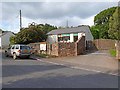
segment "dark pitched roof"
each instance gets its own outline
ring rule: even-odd
[[[1,29],[0,29],[1,32],[3,30]]]
[[[88,26],[81,26],[77,27],[69,28],[61,29],[57,29],[53,30],[46,34],[48,35],[52,35],[53,34],[54,35],[66,33],[72,33],[85,32],[85,30],[90,30]]]
[[[9,32],[13,33],[14,34],[13,32],[9,31],[3,31],[1,36],[0,34],[0,37],[8,33]]]

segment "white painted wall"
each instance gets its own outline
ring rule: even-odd
[[[78,39],[82,37],[82,33],[78,33]]]
[[[0,48],[1,46],[1,36],[0,38]]]
[[[1,39],[1,45],[4,49],[4,47],[8,47],[10,43],[10,37],[15,35],[11,32],[9,32],[4,35],[0,37]]]
[[[70,34],[70,42],[74,42],[74,38],[73,34],[74,33]]]
[[[47,42],[52,43],[58,42],[58,36],[56,35],[49,35],[47,39]]]

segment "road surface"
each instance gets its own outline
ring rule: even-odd
[[[2,60],[2,87],[5,88],[118,88],[118,76],[108,74],[97,72],[85,70],[79,69],[71,68],[67,66],[57,65],[47,62],[43,62],[32,59],[20,59],[14,60],[10,57],[4,57],[4,55],[3,53]]]

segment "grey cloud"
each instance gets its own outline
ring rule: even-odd
[[[64,3],[60,2],[48,2],[50,3],[42,2],[30,2],[22,3],[24,2],[18,3],[19,2],[14,3],[16,2],[13,2],[9,3],[3,3],[2,5],[3,13],[2,11],[3,19],[8,19],[14,17],[18,14],[19,14],[19,11],[21,8],[22,12],[22,16],[25,17],[26,17],[30,19],[41,19],[39,18],[48,19],[60,18],[67,17],[72,17],[74,16],[82,18],[87,18],[98,13],[102,10],[106,8],[111,7],[116,5],[116,3],[110,2],[112,3],[108,2],[102,2],[104,3],[98,2],[90,2],[86,3],[82,2],[68,2]]]
[[[40,7],[33,7],[34,11],[33,9],[33,13],[29,12],[25,13],[26,16],[30,15],[32,15],[28,17],[33,19],[40,18],[55,18],[66,17],[66,16],[70,17],[77,16],[81,18],[87,18],[93,15],[98,13],[98,11],[99,13],[101,9],[104,9],[114,5],[115,4],[109,3],[94,3],[96,2],[92,3],[94,2],[90,3],[88,3],[84,2],[86,3],[80,3],[82,2],[78,3],[74,2],[69,3],[71,2],[65,3],[59,3],[61,2],[57,3],[55,3],[52,2],[52,3],[45,4],[47,3],[42,4]]]
[[[15,17],[16,13],[17,11],[18,13],[17,7],[19,7],[19,4],[17,3],[2,3],[2,19],[4,20],[5,18],[5,20],[9,19],[13,17]]]

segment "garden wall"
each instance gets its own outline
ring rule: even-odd
[[[58,43],[55,43],[51,44],[47,43],[47,54],[52,55],[58,56]]]
[[[85,47],[85,36],[83,36],[78,40],[77,41],[75,44],[76,44],[76,48],[77,50],[76,49],[77,53],[75,54],[79,55],[84,54],[86,50]]]
[[[48,42],[47,47],[47,54],[51,55],[60,56],[58,57],[65,56],[76,56],[82,54],[84,54],[85,50],[85,36],[81,37],[77,42],[61,42],[49,44]]]
[[[77,52],[75,50],[76,46],[75,48],[75,43],[73,42],[65,42],[67,43],[63,42],[65,43],[58,43],[58,52],[59,56],[75,56],[75,52]]]

